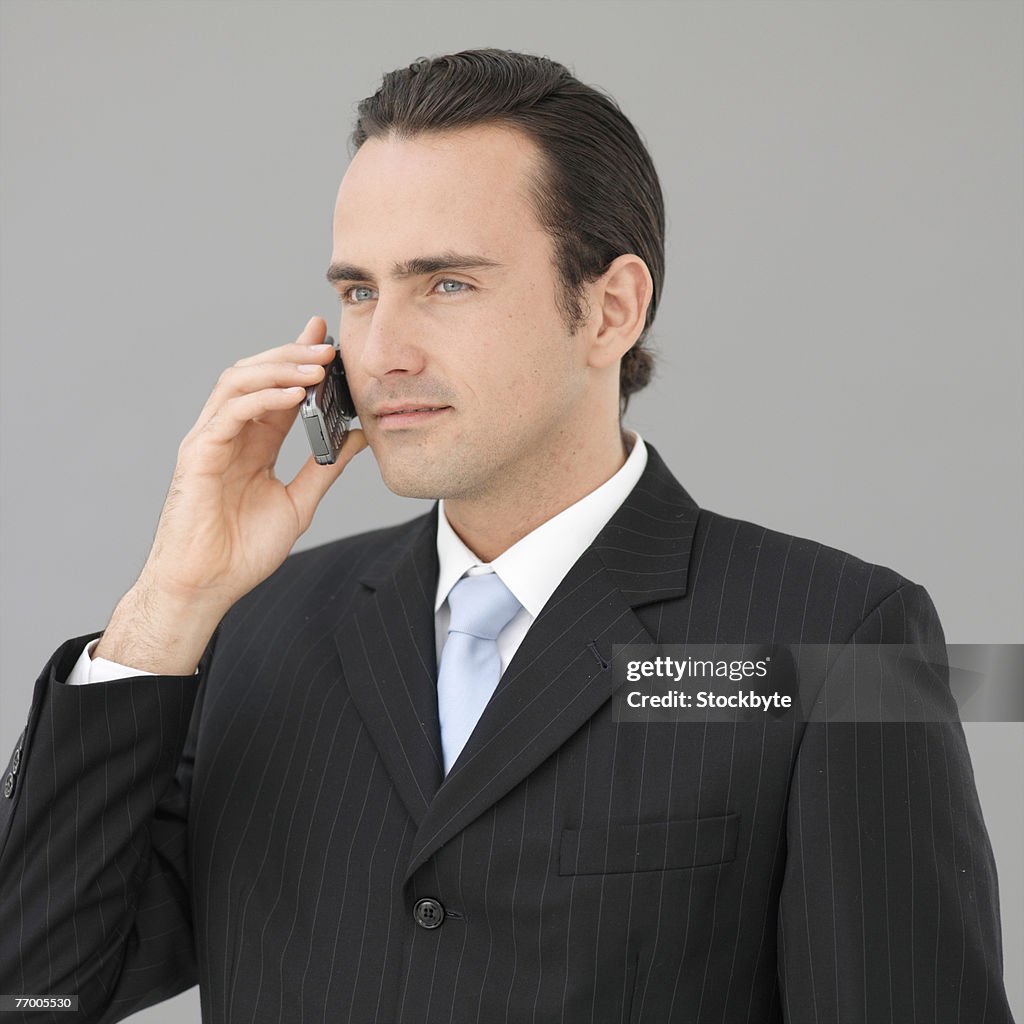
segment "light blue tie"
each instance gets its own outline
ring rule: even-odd
[[[449,771],[476,725],[499,681],[501,668],[496,638],[522,606],[496,574],[491,573],[462,577],[447,595],[451,613],[448,634],[440,661],[438,680],[438,707],[445,775]]]

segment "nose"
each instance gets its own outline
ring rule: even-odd
[[[395,301],[389,303],[379,298],[360,340],[358,362],[363,372],[369,376],[380,380],[400,374],[418,374],[424,369],[424,353],[417,341],[417,330],[412,313]]]

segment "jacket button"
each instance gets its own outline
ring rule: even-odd
[[[15,778],[13,773],[9,772],[6,777],[4,783],[3,794],[5,798],[11,798],[13,794],[15,783]]]
[[[434,929],[441,925],[445,916],[443,905],[438,901],[432,898],[425,898],[418,901],[414,907],[414,919],[419,926],[428,929]]]

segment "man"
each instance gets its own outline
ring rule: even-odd
[[[616,721],[613,644],[829,644],[837,663],[867,643],[919,649],[943,639],[926,591],[892,571],[817,544],[700,510],[649,445],[620,427],[620,410],[650,374],[644,341],[662,288],[664,216],[656,173],[637,133],[613,103],[549,61],[498,51],[472,51],[397,70],[360,106],[355,155],[338,192],[330,271],[344,309],[339,339],[361,423],[332,469],[308,463],[287,487],[272,470],[303,393],[331,358],[323,320],[313,317],[295,342],[242,360],[223,374],[182,448],[149,560],[102,633],[66,642],[42,671],[0,806],[3,991],[78,994],[82,1020],[113,1021],[199,982],[204,1021],[1006,1021],[995,874],[960,725],[939,721],[860,726],[763,715],[727,723]],[[323,495],[366,443],[396,493],[442,499],[426,517],[287,557]]]

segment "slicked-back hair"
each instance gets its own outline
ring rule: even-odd
[[[652,159],[634,126],[611,97],[579,81],[561,64],[547,58],[496,49],[478,49],[421,60],[386,74],[377,92],[360,102],[351,141],[356,151],[369,138],[406,137],[483,125],[499,125],[521,130],[540,149],[541,171],[528,186],[539,222],[552,238],[556,270],[560,279],[559,306],[569,332],[573,334],[586,319],[582,301],[582,286],[599,278],[615,258],[628,252],[639,256],[649,268],[654,287],[642,334],[622,359],[620,369],[620,405],[624,412],[630,395],[648,384],[654,360],[646,344],[663,286],[665,218],[663,197]]]

